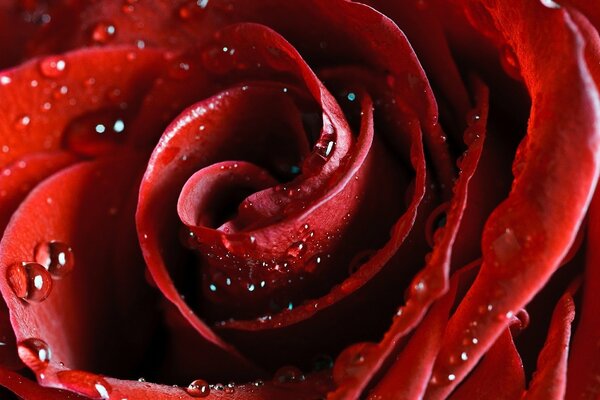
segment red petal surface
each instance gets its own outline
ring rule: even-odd
[[[600,287],[600,268],[598,268],[599,256],[597,242],[600,238],[600,199],[597,191],[591,204],[588,223],[586,262],[583,284],[583,296],[579,322],[576,328],[572,345],[571,355],[569,360],[566,399],[591,399],[597,397],[600,392],[600,383],[597,378],[600,371],[600,345],[598,341],[600,326],[600,300],[596,294]]]
[[[516,178],[509,198],[496,210],[487,223],[483,239],[484,262],[480,274],[450,322],[435,370],[447,370],[446,360],[450,354],[460,348],[468,323],[477,320],[479,328],[473,335],[479,342],[467,350],[473,355],[464,363],[450,368],[459,381],[491,345],[507,323],[497,316],[523,307],[544,284],[557,267],[573,241],[597,177],[598,101],[594,84],[585,67],[581,37],[566,11],[545,8],[540,4],[511,4],[499,1],[485,3],[517,55],[522,75],[532,98],[532,116],[529,124],[527,141],[522,144],[513,167]],[[451,382],[446,385],[430,385],[428,396],[440,398],[448,394],[457,383]],[[551,160],[577,159],[572,168]],[[564,208],[564,194],[568,192],[570,207]],[[550,55],[559,52],[570,56],[558,59]],[[518,10],[520,18],[510,17]]]
[[[473,371],[451,396],[451,400],[492,398],[500,400],[510,400],[519,398],[525,390],[525,378],[523,368],[523,364],[514,344],[510,330],[506,329],[488,351]],[[459,358],[463,356],[462,353]]]
[[[554,312],[546,341],[538,359],[537,369],[527,391],[523,397],[525,399],[547,399],[552,400],[565,398],[567,382],[567,362],[569,350],[569,344],[571,336],[571,324],[575,315],[575,305],[572,297],[580,283],[571,286],[560,300]]]

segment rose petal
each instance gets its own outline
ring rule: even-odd
[[[510,329],[506,329],[500,336],[472,372],[451,396],[451,400],[486,398],[503,399],[509,400],[519,398],[525,390],[525,375],[523,369],[523,364],[514,344]],[[467,357],[466,353],[462,353],[457,357]]]
[[[359,396],[369,382],[388,360],[396,354],[401,343],[400,339],[416,326],[422,318],[433,301],[446,292],[448,283],[448,277],[452,253],[452,246],[455,240],[467,202],[469,183],[475,173],[483,147],[488,110],[487,88],[478,82],[477,87],[477,103],[476,114],[480,116],[479,120],[473,124],[465,131],[464,138],[469,148],[460,164],[463,171],[453,188],[455,195],[448,208],[446,220],[446,226],[438,230],[433,252],[431,253],[426,266],[413,280],[410,287],[410,296],[406,303],[378,346],[371,351],[360,371],[354,379],[339,387],[330,397],[333,399]]]
[[[54,175],[38,186],[20,206],[13,216],[0,245],[0,287],[11,313],[11,319],[18,342],[34,338],[44,340],[52,354],[48,367],[23,353],[18,353],[46,386],[56,384],[55,372],[68,368],[87,368],[97,371],[110,371],[115,374],[130,373],[141,357],[140,349],[148,345],[155,317],[153,311],[147,307],[153,299],[143,280],[143,264],[118,264],[125,256],[114,254],[115,242],[133,230],[133,208],[127,209],[125,193],[134,188],[141,169],[141,158],[129,153],[118,157],[92,163],[81,163]],[[74,264],[73,270],[56,279],[34,281],[35,285],[52,285],[48,298],[38,303],[25,301],[15,296],[15,282],[10,268],[22,262],[37,262],[46,264],[46,258],[40,258],[39,245],[43,250],[49,241],[64,243],[63,255],[66,265]],[[131,254],[139,251],[134,245],[123,251]],[[62,329],[55,329],[58,323]]]
[[[575,315],[575,305],[572,297],[580,283],[576,281],[561,298],[554,311],[546,342],[542,350],[539,355],[536,374],[535,373],[527,391],[522,398],[526,399],[563,399],[565,395],[567,383],[567,363],[571,333],[571,324]]]
[[[428,396],[439,398],[447,395],[474,365],[504,328],[506,322],[496,317],[509,311],[522,308],[544,284],[558,266],[574,239],[590,198],[590,194],[598,175],[597,154],[598,99],[595,87],[585,67],[581,38],[575,26],[565,11],[548,9],[537,3],[519,4],[520,19],[509,17],[515,10],[515,4],[497,1],[485,3],[509,42],[516,50],[522,74],[533,100],[532,112],[526,144],[521,145],[513,167],[516,177],[510,196],[494,213],[487,223],[483,239],[484,261],[480,275],[449,323],[447,334],[436,368],[446,369],[443,361],[460,346],[467,324],[477,320],[479,328],[475,334],[478,342],[472,351],[473,357],[453,370],[457,380],[443,386],[429,386]],[[564,208],[563,193],[569,193],[570,207]],[[577,160],[572,167],[554,161],[559,160]],[[477,308],[488,309],[491,304],[493,312],[480,314]],[[570,55],[558,59],[550,55],[558,52]],[[580,139],[573,138],[573,132],[579,135]],[[535,25],[536,32],[529,30]]]
[[[600,384],[596,378],[600,372],[600,348],[598,342],[598,328],[600,324],[600,315],[598,311],[600,307],[600,300],[596,294],[600,283],[600,270],[597,266],[598,252],[596,242],[600,236],[599,203],[600,199],[597,190],[590,208],[587,237],[585,273],[583,283],[583,296],[579,322],[574,336],[568,368],[567,391],[566,399],[583,398],[593,398],[600,390]]]
[[[87,398],[67,391],[39,386],[37,383],[26,378],[15,372],[4,369],[0,369],[0,385],[4,386],[22,399],[27,400],[36,400],[40,399],[51,400],[82,400]]]

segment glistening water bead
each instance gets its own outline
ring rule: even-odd
[[[34,253],[36,262],[44,266],[52,276],[54,278],[59,279],[65,276],[71,272],[75,263],[73,251],[71,247],[63,242],[54,241],[53,241],[39,243],[36,247]]]
[[[210,388],[208,383],[203,380],[200,379],[192,381],[186,389],[186,391],[190,396],[198,398],[207,397],[210,393]]]
[[[10,266],[7,271],[7,278],[9,285],[17,297],[30,302],[39,302],[45,300],[51,292],[52,286],[52,280],[50,274],[45,267],[38,263],[31,263],[22,262]]]
[[[36,338],[29,338],[18,343],[18,352],[19,356],[24,363],[35,372],[43,371],[47,366],[51,358],[51,351],[47,343],[40,339]]]

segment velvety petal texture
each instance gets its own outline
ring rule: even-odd
[[[573,0],[363,0],[120,0],[92,1],[0,0],[0,397],[28,399],[330,399],[591,399],[599,397],[600,320],[598,250],[600,205],[596,191],[600,165],[600,8],[592,2]]]

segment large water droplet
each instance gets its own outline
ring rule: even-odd
[[[67,65],[66,61],[62,58],[58,56],[50,56],[41,60],[39,64],[39,68],[42,75],[48,78],[57,78],[64,74],[66,69]]]
[[[48,242],[43,242],[37,245],[35,249],[35,260],[49,271],[53,278],[59,279],[70,273],[74,266],[74,256],[72,248],[67,244],[57,241],[52,241]]]
[[[305,377],[301,370],[294,366],[283,366],[276,371],[274,378],[275,382],[280,383],[291,383],[303,381]]]
[[[357,343],[345,349],[338,357],[335,362],[333,369],[333,378],[335,383],[339,385],[348,380],[360,374],[365,367],[367,357],[369,356],[369,353],[373,351],[376,345],[371,343]]]
[[[67,387],[68,389],[93,399],[109,399],[112,388],[106,380],[100,376],[83,371],[75,370],[68,371],[61,371],[57,373],[57,377],[60,383]]]
[[[186,390],[186,391],[190,396],[198,398],[207,397],[210,393],[210,389],[209,385],[205,380],[197,379],[190,383]]]
[[[499,236],[492,244],[492,250],[494,251],[495,259],[496,259],[495,263],[499,262],[503,264],[507,264],[514,256],[518,254],[521,248],[519,241],[516,236],[514,232],[511,228],[506,228],[504,233]]]
[[[23,341],[18,344],[18,352],[19,356],[24,363],[36,373],[45,369],[49,363],[51,356],[51,351],[47,343],[40,339],[36,338],[30,338]]]
[[[52,280],[50,274],[41,264],[35,263],[17,263],[9,267],[7,271],[7,279],[11,288],[17,297],[32,302],[40,302],[47,298],[51,291],[52,287]]]
[[[116,27],[112,23],[104,22],[100,22],[93,27],[92,34],[92,40],[97,43],[104,44],[111,40],[115,36],[116,32]]]

